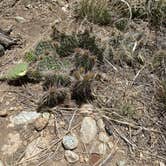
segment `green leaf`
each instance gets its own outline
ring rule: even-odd
[[[19,79],[17,78],[21,77],[25,76],[28,70],[28,63],[19,63],[17,64],[9,70],[6,76],[6,79],[10,80]]]

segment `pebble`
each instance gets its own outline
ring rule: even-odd
[[[108,143],[108,146],[111,150],[114,146],[114,145],[110,140]]]
[[[117,162],[117,166],[125,166],[126,165],[126,161],[124,160],[119,161]]]
[[[15,19],[17,22],[22,23],[26,22],[25,18],[24,18],[20,16],[16,16]]]
[[[99,139],[100,141],[105,143],[109,142],[109,138],[105,132],[100,132],[99,135]]]
[[[89,104],[83,104],[80,109],[80,113],[84,114],[87,113],[87,114],[92,112],[94,108],[93,109],[93,105]]]
[[[4,166],[3,162],[0,160],[0,166]]]
[[[34,126],[37,131],[41,131],[48,125],[48,121],[49,119],[43,117],[39,117],[34,123]]]
[[[63,141],[62,141],[64,148],[68,150],[71,150],[75,149],[78,145],[78,140],[76,136],[71,135],[67,135],[63,137]]]
[[[98,146],[99,154],[104,155],[106,154],[107,150],[107,145],[104,143],[100,143]]]
[[[5,53],[5,49],[4,48],[0,43],[0,57],[4,55]]]
[[[17,115],[13,117],[11,117],[10,121],[15,125],[27,124],[32,122],[39,118],[41,115],[41,114],[34,111],[35,112],[31,112],[23,111]]]
[[[0,117],[6,117],[8,115],[8,111],[6,110],[0,110]]]
[[[97,127],[96,122],[93,118],[89,117],[85,117],[82,122],[81,126],[81,130],[80,130],[82,142],[87,144],[89,143],[96,137],[97,133]]]
[[[75,152],[68,150],[65,151],[65,156],[66,160],[70,163],[74,163],[78,161],[79,159],[79,157]]]
[[[159,162],[159,166],[164,166],[166,165],[162,162]]]
[[[98,119],[97,122],[97,124],[99,128],[101,131],[105,131],[105,125],[102,119]]]

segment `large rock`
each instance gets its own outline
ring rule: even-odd
[[[13,125],[17,125],[26,124],[33,122],[35,120],[40,117],[41,114],[36,112],[29,112],[23,111],[17,115],[13,117],[10,118],[12,119],[10,119]]]
[[[70,163],[74,163],[78,161],[79,159],[79,157],[75,152],[68,150],[65,151],[65,156],[66,160]]]
[[[96,137],[97,133],[97,127],[96,122],[93,118],[89,117],[85,117],[82,122],[81,127],[80,134],[81,132],[81,138],[83,143],[89,143]]]

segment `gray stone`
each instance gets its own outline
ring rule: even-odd
[[[68,135],[66,136],[64,136],[63,139],[63,145],[65,149],[70,150],[75,149],[78,145],[78,140],[76,136]]]
[[[41,116],[41,114],[36,112],[29,112],[23,111],[17,115],[13,117],[11,117],[10,121],[11,119],[11,121],[14,125],[27,124],[32,122]]]
[[[121,160],[117,162],[117,166],[125,166],[126,165],[126,161],[125,160]]]
[[[109,138],[107,134],[104,132],[100,132],[99,135],[99,139],[100,141],[105,143],[109,142]]]
[[[4,55],[5,53],[5,49],[4,48],[0,43],[0,57]]]
[[[93,118],[89,117],[85,117],[82,122],[81,127],[80,134],[81,132],[81,138],[83,143],[89,143],[96,137],[97,133],[97,127],[96,122]]]
[[[105,131],[105,125],[102,119],[98,119],[97,122],[97,124],[99,128],[101,131]]]
[[[75,152],[68,150],[65,151],[65,156],[66,160],[70,163],[76,163],[79,159],[79,157]]]
[[[20,16],[16,16],[15,19],[17,22],[22,23],[26,22],[25,18],[24,18]]]

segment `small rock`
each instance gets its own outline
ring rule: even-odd
[[[99,151],[99,154],[104,155],[106,154],[107,150],[107,145],[104,143],[100,143],[98,147]]]
[[[83,143],[89,143],[96,137],[97,133],[97,127],[96,122],[93,118],[89,117],[85,117],[82,122],[81,127],[80,134],[81,132],[81,138]]]
[[[92,112],[94,108],[93,109],[93,105],[89,104],[83,104],[80,109],[80,113],[84,113],[83,114],[87,113],[91,113]]]
[[[48,122],[49,119],[41,117],[40,117],[34,122],[34,126],[37,131],[41,131],[47,126]]]
[[[6,117],[8,114],[7,110],[0,110],[0,117]]]
[[[108,143],[108,146],[111,150],[114,146],[114,145],[110,140]]]
[[[64,136],[63,139],[63,144],[64,148],[68,150],[72,150],[76,148],[78,145],[78,140],[76,136],[68,135],[66,136]]]
[[[5,53],[5,49],[4,48],[0,43],[0,57],[4,55]]]
[[[79,157],[75,152],[68,150],[65,151],[65,156],[66,160],[70,163],[74,163],[78,161],[79,159]]]
[[[41,114],[34,111],[35,112],[29,112],[23,111],[17,115],[13,117],[11,117],[10,121],[11,119],[11,121],[14,125],[27,124],[32,122],[41,116]]]
[[[105,143],[109,142],[109,138],[105,132],[100,132],[99,135],[99,140]]]
[[[25,18],[18,16],[14,18],[16,19],[15,20],[20,23],[22,23],[26,22]]]
[[[105,125],[102,119],[98,119],[97,122],[97,124],[99,128],[101,131],[105,131]]]
[[[0,166],[4,166],[3,162],[0,160]]]
[[[159,164],[159,166],[165,166],[165,164],[164,163],[160,161]]]
[[[124,160],[119,161],[117,162],[117,166],[125,166],[126,165],[126,161]]]
[[[100,159],[101,158],[99,154],[93,153],[90,155],[90,165],[95,165]]]

